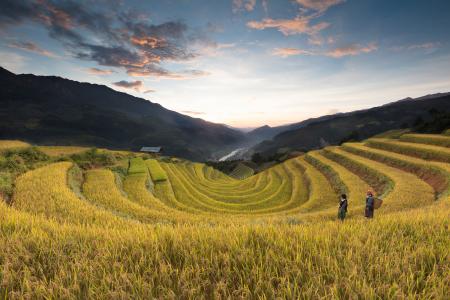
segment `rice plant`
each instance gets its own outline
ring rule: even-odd
[[[151,177],[154,182],[163,181],[167,180],[167,175],[163,169],[160,166],[158,161],[154,159],[150,159],[146,161]]]
[[[162,161],[145,159],[138,154],[101,151],[100,156],[76,154],[79,159],[72,162],[56,162],[59,158],[36,160],[32,152],[21,157],[25,169],[15,177],[9,167],[1,169],[0,178],[8,178],[12,196],[9,204],[0,199],[0,299],[87,299],[91,298],[224,299],[446,299],[450,293],[450,164],[442,159],[447,150],[444,145],[436,146],[437,136],[409,135],[416,142],[394,139],[371,139],[364,143],[347,143],[338,147],[330,147],[288,160],[255,175],[240,179],[231,177],[203,164],[174,159]],[[365,191],[372,188],[385,201],[370,222],[363,217]],[[341,192],[348,193],[350,206],[346,222],[336,221],[338,199]],[[51,156],[68,154],[71,148],[43,148]],[[114,156],[114,160],[99,164],[103,152]],[[123,170],[120,176],[113,172],[118,166]],[[82,169],[75,164],[82,161]]]

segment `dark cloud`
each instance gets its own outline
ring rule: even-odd
[[[115,86],[124,88],[133,89],[137,91],[141,91],[140,90],[143,86],[143,85],[142,81],[127,81],[123,80],[121,81],[120,81],[112,83]]]
[[[34,19],[36,18],[32,11],[38,10],[37,4],[30,1],[2,0],[0,3],[0,28],[21,23],[25,20],[30,19]]]
[[[153,76],[177,79],[182,78],[188,75],[199,76],[190,70],[174,73],[162,67],[161,63],[168,61],[185,61],[193,58],[197,55],[192,49],[197,45],[212,43],[201,30],[192,30],[184,23],[180,21],[171,21],[158,24],[152,24],[147,21],[149,18],[142,14],[134,11],[127,11],[116,14],[110,5],[99,5],[103,2],[83,2],[71,0],[62,1],[48,0],[26,0],[22,1],[10,0],[1,0],[0,5],[0,28],[12,26],[27,22],[35,22],[47,28],[50,36],[62,42],[69,52],[79,59],[94,61],[103,66],[118,67],[125,69],[128,74],[135,76]]]

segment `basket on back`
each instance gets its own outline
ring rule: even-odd
[[[383,203],[383,200],[378,198],[375,198],[374,201],[374,209],[377,209],[381,207]]]

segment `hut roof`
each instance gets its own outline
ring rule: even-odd
[[[156,153],[160,153],[162,149],[162,147],[143,147],[139,150],[142,152]]]

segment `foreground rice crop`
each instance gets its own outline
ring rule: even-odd
[[[154,298],[159,299],[314,299],[321,298],[344,299],[399,299],[410,298],[445,299],[450,292],[450,165],[446,160],[446,151],[432,151],[441,140],[440,136],[430,136],[431,142],[422,143],[428,136],[408,134],[410,140],[373,139],[363,143],[349,143],[339,147],[329,147],[292,159],[252,176],[228,176],[203,164],[169,159],[155,159],[145,160],[145,156],[128,153],[108,168],[88,169],[82,173],[73,162],[54,162],[62,158],[41,162],[15,180],[10,205],[0,199],[0,299],[88,299]],[[384,205],[376,211],[374,220],[363,219],[365,191],[370,188],[384,199]],[[349,215],[344,222],[336,220],[338,196],[344,192],[349,195]],[[49,154],[61,153],[61,148],[48,148]]]

